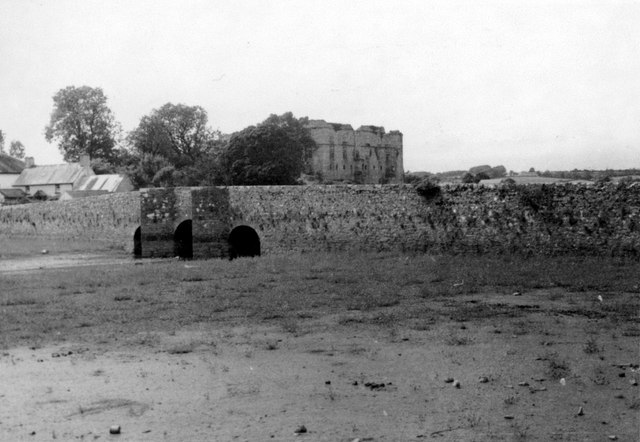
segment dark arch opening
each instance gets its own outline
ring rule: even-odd
[[[189,259],[193,258],[192,226],[192,220],[185,220],[179,224],[174,233],[174,255],[181,258]]]
[[[141,227],[137,227],[134,234],[134,246],[133,251],[134,257],[138,258],[142,256],[142,250],[141,231]]]
[[[234,228],[230,233],[229,238],[229,250],[230,260],[239,257],[251,257],[260,256],[260,239],[256,231],[252,228],[245,225]]]

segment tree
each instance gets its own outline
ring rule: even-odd
[[[274,124],[263,124],[256,126],[251,126],[237,133],[233,134],[228,144],[221,154],[221,164],[226,173],[226,183],[232,185],[287,185],[296,184],[303,168],[303,162],[302,147],[298,140],[287,129]]]
[[[479,181],[475,175],[469,172],[466,172],[462,177],[462,183],[469,184],[474,183],[478,183]]]
[[[2,130],[0,130],[0,154],[4,153],[4,142],[5,138],[4,134]]]
[[[154,109],[151,114],[143,117],[140,121],[138,127],[129,134],[129,141],[133,148],[140,154],[158,155],[165,158],[177,169],[194,164],[211,151],[215,142],[220,136],[219,132],[211,130],[207,124],[207,113],[201,106],[190,106],[168,103],[158,109]]]
[[[60,90],[53,96],[54,108],[51,114],[50,123],[45,128],[45,138],[49,143],[56,141],[65,161],[77,161],[81,155],[85,154],[95,158],[101,158],[110,162],[115,155],[114,150],[120,130],[120,125],[116,122],[112,112],[107,105],[107,99],[101,88],[93,88],[86,86],[78,87],[70,86]]]
[[[171,187],[178,186],[217,185],[224,183],[218,162],[218,153],[224,143],[220,132],[211,129],[208,125],[207,113],[202,107],[168,103],[159,108],[153,110],[150,114],[142,117],[137,128],[130,132],[127,138],[129,149],[119,158],[122,165],[136,187],[157,186]]]
[[[312,173],[311,160],[316,144],[309,131],[306,127],[309,121],[308,117],[295,118],[292,112],[287,112],[279,116],[275,114],[271,114],[261,125],[268,125],[282,128],[286,130],[299,146],[303,159],[303,167],[305,173]]]
[[[490,177],[491,178],[501,178],[506,176],[507,172],[505,167],[501,165],[492,167],[490,171],[486,171],[486,172]]]
[[[9,151],[9,155],[15,158],[20,159],[24,159],[25,155],[25,150],[24,145],[19,141],[15,140],[11,142]]]

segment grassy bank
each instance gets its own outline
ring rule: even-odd
[[[273,322],[293,332],[301,331],[316,318],[328,315],[339,315],[338,322],[342,325],[367,324],[422,329],[445,319],[461,322],[497,318],[518,318],[531,311],[575,315],[623,323],[623,331],[636,334],[638,326],[640,263],[596,258],[532,258],[443,256],[379,254],[302,254],[254,259],[189,261],[169,260],[160,262],[130,261],[117,265],[37,271],[21,275],[1,274],[0,287],[1,336],[5,347],[18,344],[37,345],[50,341],[94,339],[97,335],[106,342],[141,332],[174,329],[204,322],[225,324]],[[537,290],[545,303],[527,309],[476,300],[469,304],[467,296],[524,293]],[[598,295],[607,300],[600,303]]]

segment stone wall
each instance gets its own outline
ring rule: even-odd
[[[496,188],[474,187],[445,187],[440,196],[428,201],[407,185],[342,185],[338,186],[297,186],[149,189],[136,193],[106,195],[93,198],[6,207],[0,208],[0,234],[38,235],[106,240],[133,250],[133,232],[141,225],[142,256],[176,256],[176,232],[188,220],[194,257],[225,257],[229,252],[227,241],[230,231],[239,226],[249,226],[258,234],[263,254],[318,250],[395,251],[446,253],[505,253],[554,255],[567,253],[612,256],[640,256],[640,187],[565,185],[549,186],[537,185]]]
[[[140,224],[140,197],[138,192],[129,192],[63,201],[56,201],[0,207],[0,235],[23,236],[27,237],[38,236],[65,239],[90,239],[120,246],[129,251],[133,246],[132,239],[136,229]]]
[[[582,253],[606,255],[640,255],[640,188],[568,186],[528,186],[498,189],[479,187],[452,187],[443,189],[442,197],[428,202],[405,184],[380,186],[319,186],[297,187],[239,187],[229,188],[231,206],[237,211],[236,218],[254,228],[263,240],[265,251],[310,250],[385,250],[469,253],[500,253],[543,254]]]

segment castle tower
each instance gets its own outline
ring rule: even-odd
[[[310,120],[307,127],[317,146],[313,154],[311,162],[313,172],[325,183],[385,184],[390,183],[401,183],[403,179],[402,134],[399,130],[386,133],[383,127],[371,126],[362,126],[355,131],[350,125],[335,123],[328,123],[323,120]]]

